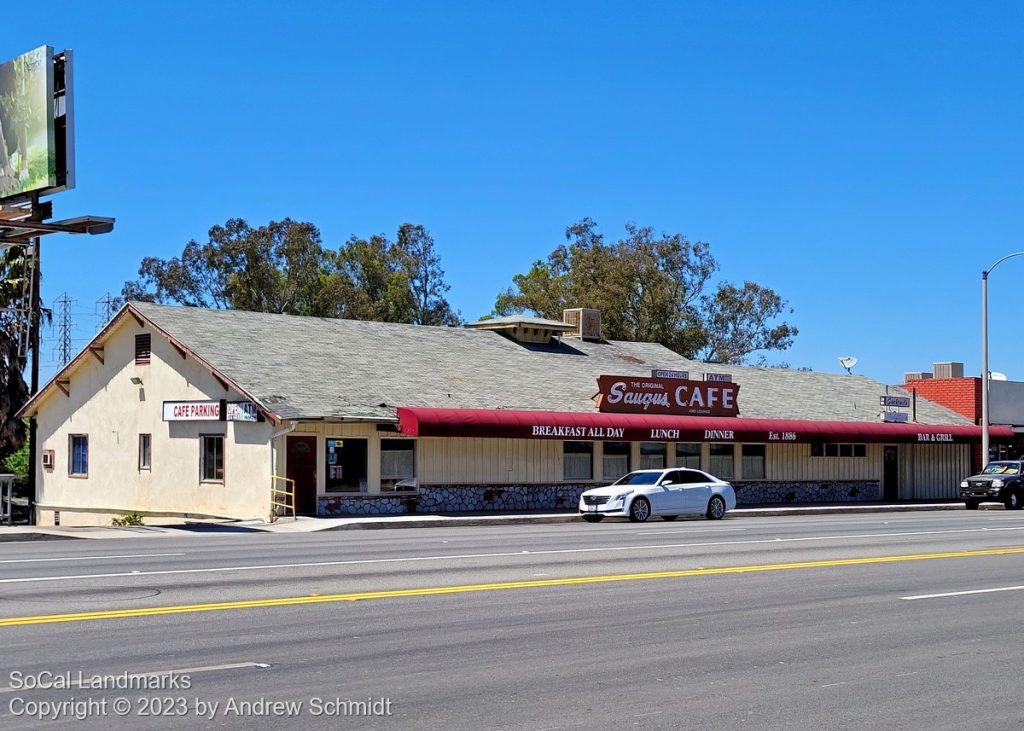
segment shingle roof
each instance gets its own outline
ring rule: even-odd
[[[879,395],[909,395],[906,391],[857,375],[713,365],[685,359],[659,344],[612,341],[599,343],[566,338],[558,347],[521,344],[493,331],[295,316],[131,303],[137,311],[283,418],[390,419],[398,406],[545,410],[594,412],[599,375],[649,376],[652,369],[684,370],[699,378],[704,371],[728,372],[738,384],[741,417],[849,421],[879,421]],[[967,424],[972,423],[942,406],[917,398],[917,421],[926,424]]]

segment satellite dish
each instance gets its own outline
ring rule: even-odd
[[[858,360],[855,356],[842,356],[838,358],[841,365],[845,368],[848,373],[851,373],[851,369],[857,364]]]
[[[990,371],[989,376],[991,380],[1000,381],[1008,381],[1007,376],[1003,373]]]

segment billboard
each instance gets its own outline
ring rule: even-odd
[[[52,47],[42,46],[0,65],[0,201],[36,192],[55,192],[73,187],[73,138],[71,94],[71,53],[54,54]]]

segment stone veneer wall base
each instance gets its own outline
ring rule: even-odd
[[[881,501],[881,486],[878,480],[835,480],[831,481],[733,481],[737,496],[738,505],[768,504],[847,503]]]
[[[581,493],[600,483],[562,483],[553,485],[423,485],[417,494],[335,494],[318,497],[318,515],[326,517],[361,515],[387,515],[391,514],[544,510],[571,510],[576,508]],[[791,503],[840,503],[874,501],[879,500],[881,492],[879,481],[847,481],[771,482],[763,481],[735,482],[738,504]]]

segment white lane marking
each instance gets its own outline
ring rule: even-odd
[[[686,533],[692,533],[692,529],[681,528],[680,529],[653,531],[640,531],[636,532],[636,535],[654,535],[663,534]],[[704,533],[741,532],[748,530],[745,528],[730,528],[728,529],[707,529],[700,531]]]
[[[156,557],[178,557],[186,555],[185,553],[152,553],[148,554],[105,555],[62,557],[46,558],[16,559],[12,559],[0,560],[0,564],[32,563],[37,562],[81,561],[90,560],[120,559],[131,558]]]
[[[940,598],[963,596],[991,593],[1013,591],[1024,590],[1024,585],[1000,587],[995,588],[972,590],[921,595],[899,597],[904,600],[914,600]]]
[[[896,537],[945,534],[982,533],[1024,530],[1024,526],[1003,528],[962,529],[943,531],[924,531],[900,533],[861,534],[789,538],[758,539],[754,540],[594,547],[590,548],[534,550],[472,554],[460,554],[294,563],[233,566],[187,569],[176,569],[71,575],[28,577],[0,579],[0,584],[7,584],[130,577],[175,575],[305,568],[312,568],[454,560],[591,553],[663,549],[713,547],[802,542],[854,538]]]
[[[190,675],[207,672],[248,668],[266,669],[271,666],[266,663],[248,662],[236,663],[189,668],[162,670],[127,674],[128,679]],[[87,687],[91,687],[90,683],[95,675],[106,676],[102,673],[81,673],[81,679],[78,679],[78,673],[68,672],[72,677],[64,686],[63,673],[54,673],[51,679],[55,681],[60,677],[61,689],[80,687],[85,683]],[[0,694],[51,690],[54,687],[46,688],[8,687],[0,688]],[[111,673],[116,678],[124,677],[124,673]],[[27,679],[33,673],[22,673],[22,677]]]

